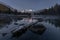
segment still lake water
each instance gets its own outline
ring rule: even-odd
[[[19,38],[17,39],[20,40],[60,40],[60,28],[56,28],[54,25],[50,24],[47,22],[46,23],[44,22],[41,23],[46,27],[46,29],[42,35],[37,34],[32,32],[29,30]]]
[[[44,25],[46,28],[46,29],[43,33],[42,35],[38,34],[35,33],[29,30],[28,30],[21,36],[17,38],[8,38],[10,37],[1,38],[0,40],[60,40],[60,28],[55,26],[54,24],[50,23],[48,22],[50,21],[45,22],[44,20],[43,22],[39,22],[39,23]],[[11,34],[8,35],[11,36]]]

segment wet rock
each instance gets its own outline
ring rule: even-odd
[[[30,30],[35,33],[40,34],[40,35],[44,33],[43,32],[46,30],[45,25],[44,27],[41,23],[41,25],[39,24],[35,25],[34,25],[30,27]]]
[[[7,33],[2,33],[2,37],[3,36],[7,35]]]
[[[16,25],[18,25],[18,23],[13,23]]]
[[[15,38],[19,37],[27,31],[27,28],[23,28],[23,29],[18,30],[14,32],[11,33],[13,34],[12,37],[17,37]]]
[[[38,21],[41,22],[43,21],[43,18],[38,18]]]

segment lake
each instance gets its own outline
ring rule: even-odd
[[[57,25],[57,24],[54,23],[57,21],[54,19],[53,21],[52,19],[46,19],[45,21],[39,22],[38,23],[43,24],[46,29],[42,34],[37,34],[37,33],[32,32],[31,30],[28,29],[28,30],[19,37],[17,38],[16,37],[12,37],[12,34],[11,33],[8,33],[8,35],[2,38],[2,34],[0,34],[0,40],[60,40],[60,26]],[[13,26],[13,22],[11,24],[8,25]],[[8,32],[9,30],[7,30]],[[58,20],[58,19],[57,20]],[[52,21],[51,20],[52,20]],[[19,21],[18,22],[19,22]],[[58,21],[59,22],[59,21]],[[60,23],[59,23],[60,24]],[[15,26],[15,25],[14,25]],[[17,26],[18,26],[18,25]],[[57,26],[56,26],[57,25]]]

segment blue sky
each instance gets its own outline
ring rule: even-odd
[[[3,2],[8,5],[19,10],[23,9],[27,9],[40,10],[46,8],[48,8],[56,4],[56,3],[60,4],[60,0],[0,0],[2,2]]]

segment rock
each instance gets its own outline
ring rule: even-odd
[[[43,21],[43,18],[39,18],[38,21],[41,22]]]
[[[3,36],[7,35],[7,33],[2,33],[2,37]]]
[[[23,29],[18,30],[14,32],[11,33],[13,34],[12,37],[16,37],[16,38],[20,36],[26,32],[27,30],[27,28],[23,28]]]
[[[40,34],[41,34],[47,29],[42,25],[36,24],[38,25],[34,25],[30,27],[30,30],[35,33]]]

